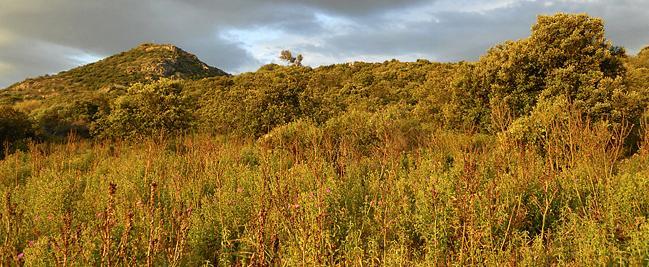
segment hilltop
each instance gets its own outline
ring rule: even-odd
[[[220,69],[210,66],[199,60],[196,56],[170,44],[152,44],[146,43],[124,52],[108,57],[97,62],[82,66],[53,75],[47,75],[26,80],[12,85],[0,92],[0,103],[15,103],[25,101],[43,101],[47,99],[76,95],[99,90],[109,91],[115,88],[125,88],[137,82],[147,83],[161,78],[198,79],[209,77],[229,75]]]

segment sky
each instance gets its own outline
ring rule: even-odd
[[[0,0],[0,89],[29,77],[55,73],[92,62],[136,46],[141,43],[171,43],[197,55],[202,61],[231,73],[254,71],[264,64],[277,63],[280,51],[286,49],[303,54],[305,65],[316,66],[355,61],[382,61],[394,58],[403,61],[413,61],[420,58],[435,61],[474,61],[490,47],[501,42],[523,38],[529,35],[531,26],[539,15],[559,12],[584,13],[605,19],[608,38],[616,45],[624,46],[631,55],[649,44],[649,0],[305,0],[301,1],[293,0]]]

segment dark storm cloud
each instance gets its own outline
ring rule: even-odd
[[[183,2],[201,9],[206,8],[213,10],[239,10],[243,12],[250,12],[255,13],[260,10],[269,9],[277,11],[292,12],[292,9],[298,9],[303,8],[320,10],[326,12],[336,13],[348,15],[364,15],[397,7],[410,6],[414,4],[423,3],[433,1],[419,0],[265,0],[250,0],[228,1],[196,0],[187,0]]]
[[[274,61],[278,50],[289,49],[304,53],[306,64],[317,65],[352,60],[382,60],[392,58],[410,60],[419,57],[445,61],[474,60],[492,45],[508,39],[517,39],[527,36],[537,14],[559,12],[587,12],[592,15],[605,18],[609,37],[615,44],[622,45],[633,53],[649,43],[649,1],[641,0],[568,0],[546,1],[517,0],[307,0],[46,0],[0,0],[0,88],[27,77],[64,70],[96,57],[101,57],[125,50],[144,42],[173,43],[195,54],[207,63],[231,72],[236,72],[256,69],[259,65]]]
[[[270,26],[293,32],[316,32],[321,30],[314,20],[314,12],[326,12],[357,16],[418,2],[413,0],[362,0],[358,1],[336,0],[332,1],[252,0],[230,1],[184,0],[3,0],[0,4],[0,87],[28,76],[54,72],[67,68],[77,63],[62,55],[58,50],[68,47],[70,51],[78,51],[99,56],[106,56],[129,48],[143,42],[173,43],[195,53],[208,63],[229,71],[237,71],[257,66],[261,64],[235,40],[224,40],[219,33],[225,29]]]
[[[83,53],[82,51],[52,44],[44,43],[34,40],[16,39],[11,42],[0,46],[2,50],[0,60],[0,87],[4,81],[7,84],[24,79],[26,73],[33,73],[44,74],[74,67],[82,62],[76,62],[73,57]]]
[[[122,49],[126,46],[142,41],[183,40],[206,36],[225,27],[244,27],[253,25],[284,24],[288,27],[301,24],[313,17],[314,10],[326,10],[353,15],[374,11],[392,6],[416,2],[412,1],[363,0],[359,1],[288,1],[241,0],[239,1],[177,0],[8,0],[2,0],[7,1],[0,10],[0,27],[8,29],[16,33],[65,45],[78,46],[102,52],[111,52],[116,48]]]
[[[523,38],[529,35],[531,26],[539,15],[561,12],[576,13],[584,13],[603,18],[606,24],[607,36],[614,44],[626,47],[630,53],[636,53],[643,47],[649,45],[649,1],[577,1],[518,1],[506,2],[501,6],[484,10],[466,11],[461,10],[451,11],[438,11],[432,8],[418,12],[419,20],[401,23],[392,17],[374,17],[369,21],[362,21],[355,29],[344,34],[336,34],[324,38],[325,46],[315,47],[307,45],[295,47],[307,53],[322,53],[338,60],[364,54],[377,55],[383,54],[385,59],[404,57],[409,59],[413,55],[422,55],[426,58],[443,61],[476,60],[491,47],[504,41]]]

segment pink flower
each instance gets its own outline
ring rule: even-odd
[[[21,253],[17,255],[18,260],[22,260],[24,256],[24,253]]]
[[[327,188],[326,191],[327,194],[331,193],[331,189],[329,188]]]
[[[33,247],[34,245],[34,241],[32,240],[30,240],[28,244],[29,244],[29,247]]]

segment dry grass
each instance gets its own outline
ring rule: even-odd
[[[140,142],[92,143],[71,138],[64,145],[31,144],[28,151],[8,155],[0,164],[0,192],[4,196],[0,216],[0,259],[3,265],[93,265],[110,266],[133,265],[207,265],[221,266],[274,265],[403,265],[426,266],[449,265],[589,265],[596,262],[604,264],[645,265],[649,262],[649,169],[646,145],[634,156],[623,160],[621,150],[629,126],[609,127],[589,124],[577,119],[552,124],[551,133],[540,150],[500,137],[442,132],[416,136],[416,145],[403,145],[412,140],[397,131],[384,131],[379,140],[361,149],[353,139],[333,140],[325,135],[309,134],[283,135],[282,142],[257,142],[203,135],[173,139],[154,138]]]

